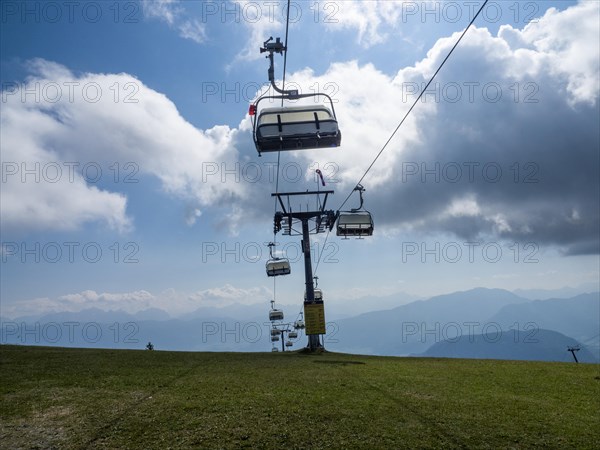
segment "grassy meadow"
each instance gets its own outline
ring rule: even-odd
[[[112,448],[162,449],[169,448],[413,448],[596,448],[600,439],[600,369],[598,365],[568,363],[380,357],[327,353],[206,353],[110,350],[13,346],[0,345],[0,449],[65,448],[69,449]]]

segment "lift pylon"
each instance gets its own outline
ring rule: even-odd
[[[331,231],[335,225],[336,213],[332,210],[326,210],[328,195],[333,194],[332,190],[318,191],[272,193],[272,197],[277,197],[281,210],[276,212],[274,217],[275,231],[282,231],[284,220],[286,228],[285,235],[302,235],[301,248],[304,255],[306,294],[304,304],[304,316],[306,320],[306,333],[308,337],[308,347],[312,352],[324,347],[319,339],[321,334],[325,334],[325,324],[323,303],[322,299],[315,299],[315,288],[313,279],[310,243],[310,234],[317,234],[327,230]],[[298,196],[317,196],[317,209],[310,211],[294,211],[290,204],[290,197]],[[301,231],[294,228],[296,224],[301,224]],[[325,196],[321,203],[321,195]]]

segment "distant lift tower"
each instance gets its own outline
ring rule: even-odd
[[[568,347],[568,351],[571,352],[574,359],[577,364],[578,362],[578,361],[577,357],[575,353],[580,350],[580,348],[579,346],[575,346],[573,347]]]
[[[282,231],[284,235],[295,236],[302,236],[301,248],[304,255],[306,294],[304,305],[305,331],[308,337],[308,347],[312,352],[324,347],[319,337],[326,332],[324,312],[324,306],[322,298],[315,299],[315,292],[312,269],[310,245],[310,234],[316,234],[332,230],[336,221],[336,213],[332,210],[325,210],[328,195],[335,192],[331,190],[326,191],[314,191],[279,193],[272,193],[273,198],[277,196],[281,210],[276,212],[274,218],[274,229],[275,233]],[[312,211],[293,211],[289,199],[296,196],[317,196],[317,209]],[[301,225],[301,231],[294,227]],[[321,196],[324,196],[321,204]]]

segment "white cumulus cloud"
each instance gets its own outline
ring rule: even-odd
[[[31,76],[24,84],[3,92],[2,137],[1,145],[3,170],[2,203],[2,224],[5,229],[73,229],[92,222],[103,222],[120,231],[127,231],[133,223],[126,210],[127,200],[123,194],[101,189],[85,178],[84,167],[93,168],[87,175],[95,176],[100,169],[107,177],[116,161],[123,167],[127,164],[134,168],[138,177],[149,175],[159,178],[165,192],[200,206],[213,205],[225,199],[233,200],[245,197],[244,186],[240,183],[222,183],[219,177],[204,177],[206,165],[228,163],[231,168],[238,157],[232,142],[236,131],[226,126],[217,126],[205,131],[196,128],[185,120],[166,96],[147,87],[139,80],[127,74],[74,74],[58,64],[39,59],[31,63]],[[40,92],[39,98],[23,95],[26,90]],[[34,174],[26,175],[25,170],[34,170]]]
[[[142,4],[144,13],[147,17],[160,20],[166,23],[172,28],[176,29],[181,37],[185,39],[189,39],[199,44],[203,44],[207,39],[207,35],[206,24],[196,19],[184,19],[187,15],[182,3],[178,0],[142,0]]]
[[[100,293],[93,290],[87,290],[51,298],[47,297],[20,300],[7,305],[3,305],[2,312],[3,317],[16,318],[26,316],[33,316],[40,317],[47,314],[62,312],[69,312],[76,313],[94,308],[104,311],[122,311],[133,314],[152,308],[164,310],[172,316],[180,316],[195,311],[200,308],[213,307],[220,308],[233,305],[239,305],[268,304],[267,300],[272,298],[272,291],[264,287],[241,288],[228,284],[222,286],[191,292],[183,292],[172,288],[156,294],[143,290],[128,292],[104,292]]]

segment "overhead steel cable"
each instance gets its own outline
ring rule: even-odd
[[[463,32],[444,59],[438,68],[427,83],[397,126],[373,160],[363,175],[354,186],[360,184],[369,172],[399,130],[431,84],[447,61],[477,18],[483,10],[489,0],[485,0],[484,2]],[[349,199],[354,191],[353,187],[349,194],[341,205],[338,210],[342,209]]]
[[[392,133],[375,157],[358,182],[353,185],[356,186],[362,183],[363,180],[375,164],[406,120],[412,111],[425,93],[428,88],[434,80],[470,28],[481,13],[489,1],[490,0],[485,0],[470,22],[446,56],[428,82],[422,90]],[[354,187],[353,188],[338,209],[338,211],[342,209],[354,192]],[[314,273],[316,275],[323,251],[321,251],[315,267]],[[327,242],[330,230],[328,231],[323,245],[323,250]]]
[[[289,16],[290,4],[291,0],[288,0],[287,8],[286,27],[285,37],[285,41],[284,48],[285,46],[284,57],[283,71],[282,82],[282,90],[285,90],[286,71],[287,63],[288,40],[289,32]],[[279,173],[280,159],[281,151],[278,151],[277,167],[276,182],[276,192],[278,192],[279,177]],[[277,200],[275,197],[274,202],[274,208],[276,213],[277,204]],[[282,97],[281,103],[282,108],[284,100]]]
[[[285,46],[284,59],[283,72],[282,85],[282,89],[285,90],[285,82],[287,62],[288,41],[289,29],[289,24],[290,4],[291,0],[288,0],[287,5],[286,28],[284,46]],[[282,100],[282,108],[283,106],[283,97]]]
[[[287,65],[287,52],[288,46],[289,24],[289,18],[290,4],[291,0],[288,0],[287,7],[287,12],[286,23],[284,60],[283,68],[282,85],[282,89],[285,90],[286,69]],[[276,177],[276,185],[275,192],[279,192],[278,185],[279,185],[280,161],[281,151],[278,151],[277,154]],[[276,295],[276,278],[278,277],[273,277],[273,295],[275,301]],[[274,227],[273,234],[273,243],[276,244],[277,240],[277,232]],[[277,211],[277,197],[274,200],[274,215]],[[281,103],[282,108],[284,100],[282,97]]]

